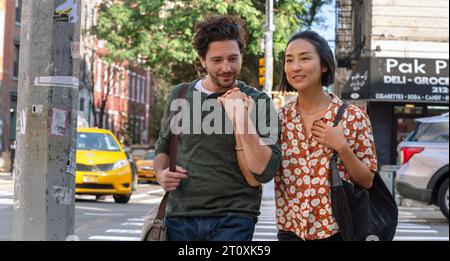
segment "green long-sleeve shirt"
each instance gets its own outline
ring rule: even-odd
[[[179,187],[169,195],[169,201],[166,213],[167,217],[184,216],[220,216],[230,214],[247,214],[256,218],[260,213],[262,187],[254,188],[248,185],[239,167],[235,148],[236,144],[233,133],[225,134],[205,134],[202,129],[200,134],[192,134],[196,126],[201,126],[200,119],[194,120],[194,111],[201,113],[202,121],[207,117],[211,109],[193,108],[194,96],[200,97],[202,108],[206,100],[212,99],[211,103],[219,103],[217,98],[225,93],[215,93],[208,95],[195,89],[196,81],[190,83],[185,98],[190,106],[190,134],[181,133],[179,137],[177,164],[188,171],[188,179],[182,180]],[[269,182],[276,174],[281,164],[281,154],[279,142],[279,125],[277,115],[269,96],[239,81],[238,86],[242,92],[251,97],[256,102],[261,99],[266,102],[266,111],[258,110],[258,103],[256,103],[256,118],[255,127],[262,123],[261,113],[267,115],[265,124],[269,127],[270,113],[276,118],[275,128],[276,132],[274,144],[268,145],[272,152],[270,160],[262,174],[253,174],[256,180],[263,183]],[[177,111],[170,111],[170,103],[178,97],[182,84],[174,87],[169,96],[161,125],[161,129],[156,145],[156,154],[163,153],[169,155],[170,147],[170,121]],[[229,121],[228,117],[220,104],[216,104],[222,111],[222,130],[225,131],[225,121]],[[263,133],[258,129],[259,137],[267,137],[267,133]],[[187,121],[186,117],[181,119]]]

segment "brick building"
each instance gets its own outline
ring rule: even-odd
[[[79,105],[79,119],[87,122],[91,126],[95,126],[105,128],[110,130],[123,142],[127,141],[130,144],[147,144],[150,142],[149,137],[148,127],[150,120],[150,105],[155,103],[154,96],[154,80],[153,76],[149,70],[142,69],[139,65],[133,65],[126,62],[119,64],[109,64],[101,57],[108,52],[105,47],[106,43],[92,35],[82,34],[81,38],[80,47],[81,54],[83,59],[80,78]],[[97,6],[101,1],[83,1],[81,27],[83,32],[87,32],[92,26],[96,24],[97,14]],[[93,112],[95,110],[95,120]]]
[[[19,62],[20,40],[21,8],[22,0],[0,0],[0,171],[8,171],[10,168],[10,146],[15,139],[15,127],[17,99],[18,74]]]

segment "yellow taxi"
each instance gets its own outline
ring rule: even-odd
[[[144,159],[137,160],[136,164],[137,166],[138,173],[138,177],[139,181],[156,181],[156,173],[154,167],[155,150],[148,150],[145,154],[143,158]]]
[[[132,194],[132,172],[130,164],[124,151],[114,134],[108,130],[96,128],[77,128],[77,145],[76,160],[77,164],[76,177],[76,194],[95,195],[99,198],[108,195],[113,195],[115,203],[127,204]]]

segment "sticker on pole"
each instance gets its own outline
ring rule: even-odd
[[[53,18],[55,22],[60,22],[77,23],[79,18],[77,14],[77,7],[76,0],[67,0],[66,2],[56,8],[53,14]]]
[[[61,109],[53,108],[51,126],[51,135],[62,136],[64,136],[66,131],[67,115],[67,111]]]
[[[54,86],[59,87],[74,88],[78,88],[79,86],[79,80],[77,77],[69,76],[41,76],[35,78],[34,83],[35,86],[50,86],[50,87]]]

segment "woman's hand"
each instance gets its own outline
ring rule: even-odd
[[[348,146],[344,133],[343,127],[339,124],[335,127],[328,126],[328,125],[321,121],[315,121],[311,129],[312,134],[315,140],[320,143],[340,153],[345,150]]]
[[[240,91],[238,87],[234,87],[226,92],[224,95],[218,98],[219,101],[225,109],[228,116],[232,121],[234,128],[236,123],[241,121],[245,119],[248,115],[248,111],[252,109],[254,105],[253,99]],[[243,102],[236,102],[236,100],[240,100]]]

